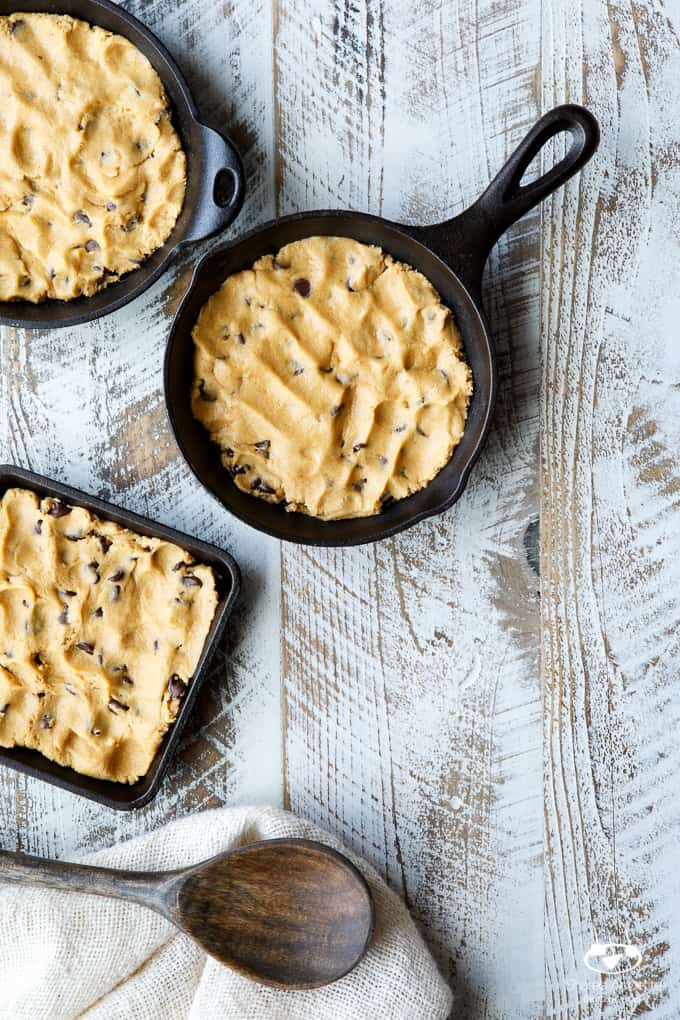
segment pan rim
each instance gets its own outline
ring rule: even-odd
[[[422,521],[445,512],[458,501],[466,487],[472,470],[480,455],[493,423],[497,385],[496,353],[482,309],[453,268],[439,255],[410,232],[408,226],[376,215],[344,209],[319,209],[292,213],[269,220],[232,241],[214,247],[201,258],[195,266],[189,283],[172,321],[164,355],[163,378],[166,409],[173,433],[183,458],[194,476],[202,486],[226,511],[257,531],[282,541],[314,547],[347,547],[368,544],[395,536]],[[211,261],[249,242],[259,234],[289,224],[330,217],[353,221],[359,220],[399,234],[438,262],[440,266],[454,281],[467,303],[467,310],[476,320],[477,336],[483,338],[489,366],[488,396],[475,442],[459,471],[455,484],[447,496],[434,505],[415,511],[410,517],[398,522],[383,522],[382,513],[359,518],[343,518],[336,521],[327,521],[305,514],[290,514],[281,507],[282,521],[281,528],[253,522],[249,515],[227,504],[201,476],[185,443],[170,395],[170,365],[175,345],[181,341],[179,324],[189,305],[202,274]],[[286,517],[293,520],[297,515],[329,528],[329,534],[312,539],[288,533],[285,524]],[[376,526],[369,535],[335,537],[330,533],[335,525],[346,526],[354,521],[376,521]],[[423,494],[435,479],[431,479],[426,485],[408,498]],[[306,236],[333,236],[333,231],[321,235],[317,232]],[[451,459],[439,470],[444,470]]]

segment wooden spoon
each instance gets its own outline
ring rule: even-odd
[[[365,954],[373,932],[374,910],[371,892],[362,875],[345,857],[320,843],[301,839],[275,839],[250,844],[183,870],[147,873],[92,867],[0,851],[0,881],[43,886],[128,900],[145,906],[164,916],[220,962],[253,979],[276,986],[311,988],[331,983],[348,973]]]

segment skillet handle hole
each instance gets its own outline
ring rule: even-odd
[[[543,175],[548,173],[566,157],[570,135],[566,129],[559,132],[545,142],[543,146],[538,150],[524,170],[520,179],[517,183],[518,190],[533,184]],[[545,165],[541,166],[542,159]]]
[[[235,173],[231,168],[222,168],[216,173],[213,185],[213,202],[220,208],[227,208],[233,200],[237,191],[238,185]]]

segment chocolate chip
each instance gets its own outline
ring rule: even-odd
[[[43,521],[42,519],[39,519],[34,526],[34,532],[39,535],[42,533],[42,529]]]
[[[96,535],[102,552],[104,555],[112,545],[112,540],[103,535]]]
[[[298,376],[304,373],[304,367],[298,362],[292,359],[289,363],[294,376]]]
[[[39,691],[41,692],[36,692],[36,697],[39,699],[43,699],[47,696],[45,691]]]
[[[308,279],[301,277],[295,280],[293,284],[293,288],[301,297],[307,298],[311,292],[311,285]]]
[[[98,561],[92,561],[88,564],[88,568],[92,570],[95,574],[95,578],[93,582],[95,584],[99,583],[101,576],[98,570],[99,565]]]
[[[244,336],[243,333],[238,332],[240,333],[236,334],[236,338],[237,342],[241,345],[245,345],[246,341]]]
[[[159,649],[159,642],[156,638],[153,643],[153,649],[154,653],[157,653]]]
[[[87,227],[91,227],[92,225],[91,221],[87,213],[82,210],[78,210],[74,215],[74,220],[87,226]]]
[[[82,540],[87,536],[83,534],[72,534],[66,533],[64,536],[66,539],[72,542],[76,542]]]
[[[25,608],[29,608],[29,603],[26,599],[22,599],[22,604]]]
[[[106,204],[106,210],[110,212],[114,211],[117,209],[117,205],[115,202],[111,201],[107,201]]]
[[[14,35],[17,30],[25,25],[25,19],[19,18],[10,22],[9,27],[9,31],[10,35]]]
[[[241,475],[246,473],[250,468],[250,464],[244,464],[240,465],[233,465],[227,468],[228,473],[233,477],[237,475]]]
[[[24,195],[22,201],[25,206],[30,209],[33,207],[35,199],[34,195],[30,193]]]
[[[121,585],[115,584],[112,588],[110,598],[111,602],[116,602],[119,600],[121,592]]]
[[[178,699],[182,697],[186,691],[187,685],[178,674],[172,674],[169,679],[168,688],[168,693],[171,699]]]
[[[98,736],[102,734],[102,730],[100,728],[94,727],[90,731],[92,735]]]
[[[71,598],[76,596],[77,592],[73,590],[58,590],[58,594],[63,597]]]
[[[98,653],[97,658],[98,664],[103,667],[104,659],[104,658],[102,653]]]
[[[101,607],[97,607],[94,612],[94,616],[100,618],[104,617],[103,616],[103,608]]]
[[[114,697],[110,697],[107,708],[114,714],[117,714],[117,709],[125,712],[129,711],[129,705],[126,705]]]
[[[354,289],[351,282],[350,278],[346,278],[346,285],[348,290],[354,293]]]
[[[181,579],[182,584],[187,587],[202,587],[202,581],[196,576],[192,574],[185,574]]]
[[[328,366],[326,367],[321,367],[320,366],[319,371],[324,374],[330,374],[333,370],[332,366]]]
[[[362,492],[367,481],[366,477],[353,483],[353,489],[358,492]]]
[[[58,616],[57,620],[60,624],[64,625],[68,625],[69,621],[68,620],[68,613],[67,606],[63,606],[62,613]]]
[[[52,502],[47,512],[48,515],[55,518],[60,518],[69,514],[72,508],[55,498]]]
[[[40,720],[40,729],[52,729],[55,724],[55,719],[48,714],[44,714]]]
[[[138,225],[138,220],[136,217],[132,217],[126,223],[123,228],[125,232],[132,232]]]
[[[251,481],[250,487],[251,491],[259,492],[265,494],[274,494],[275,490],[264,482],[261,478],[257,477]]]
[[[124,570],[120,569],[111,574],[108,578],[109,581],[116,582],[122,580],[125,575]]]
[[[94,645],[85,641],[81,641],[77,643],[76,647],[84,652],[89,655],[92,655],[94,652]]]
[[[344,405],[342,404],[332,406],[330,412],[332,418],[338,416],[343,409]]]
[[[93,239],[89,239],[85,245],[85,250],[88,252],[92,252],[100,250],[100,246],[98,242]]]
[[[36,652],[33,657],[34,664],[39,667],[43,665],[44,664],[42,659],[40,653]]]
[[[173,572],[176,572],[182,569],[189,568],[194,564],[181,560],[175,564],[173,568]]]
[[[217,396],[209,391],[205,387],[205,382],[202,378],[199,383],[198,389],[200,397],[203,401],[210,402],[214,402],[217,400]]]
[[[265,459],[269,459],[270,455],[271,440],[261,440],[254,444],[255,449],[262,454]]]
[[[134,681],[127,673],[120,678],[120,681],[123,685],[131,687],[134,686]]]
[[[20,285],[23,289],[31,284],[31,278],[27,276],[22,277],[20,281]]]
[[[7,703],[0,707],[0,714],[1,716],[5,716],[11,704]]]
[[[357,452],[361,450],[362,449],[366,448],[367,444],[366,443],[358,442],[360,443],[355,443],[352,448],[353,452]]]
[[[396,426],[395,426],[393,430],[394,433],[403,433],[406,429],[406,424],[400,424]]]

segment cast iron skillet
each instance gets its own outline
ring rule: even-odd
[[[494,348],[482,311],[481,292],[482,271],[492,246],[507,228],[575,174],[593,154],[599,142],[599,127],[593,115],[581,106],[565,105],[550,111],[537,122],[481,197],[453,220],[427,227],[401,225],[370,215],[340,211],[319,211],[292,215],[268,224],[233,244],[212,251],[198,265],[172,327],[165,358],[165,393],[170,419],[182,453],[198,479],[237,517],[259,530],[287,541],[323,546],[355,545],[391,536],[425,518],[446,510],[459,498],[489,430],[493,412],[497,377]],[[190,386],[193,373],[193,345],[191,332],[202,306],[227,276],[251,266],[256,259],[293,241],[314,235],[338,235],[381,246],[385,251],[422,272],[438,290],[444,304],[453,310],[473,374],[474,390],[464,434],[448,463],[425,488],[369,517],[327,522],[298,513],[288,513],[282,506],[251,496],[237,488],[220,461],[220,451],[191,413]],[[520,184],[527,167],[551,137],[566,130],[571,137],[566,157],[529,185]]]
[[[51,300],[38,304],[27,302],[0,302],[0,325],[12,325],[31,328],[48,328],[75,325],[89,321],[111,312],[137,297],[161,275],[178,249],[188,243],[204,239],[223,229],[233,221],[242,206],[245,185],[243,167],[238,153],[230,140],[198,121],[198,112],[182,73],[166,49],[146,27],[130,14],[109,0],[0,0],[0,14],[35,12],[70,15],[126,37],[146,56],[161,78],[171,104],[173,123],[181,139],[187,159],[187,184],[183,209],[171,234],[164,244],[139,267],[95,295],[66,302]]]

